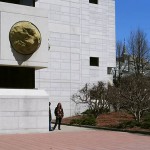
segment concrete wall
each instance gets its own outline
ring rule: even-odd
[[[0,32],[0,65],[32,67],[39,69],[43,67],[47,67],[46,69],[38,70],[36,72],[36,88],[47,91],[48,94],[40,90],[0,89],[0,132],[11,132],[27,130],[37,130],[39,129],[48,130],[48,101],[51,101],[51,105],[53,117],[54,118],[53,112],[58,102],[62,103],[64,109],[65,117],[73,115],[84,109],[82,106],[76,107],[74,103],[71,100],[71,96],[87,83],[95,83],[100,80],[107,82],[113,77],[107,73],[107,67],[115,67],[115,5],[115,0],[99,0],[99,4],[93,4],[89,3],[89,0],[39,0],[35,3],[37,8],[12,4],[8,4],[0,2],[0,15],[1,19]],[[37,51],[30,57],[21,63],[16,60],[16,56],[11,50],[9,39],[9,33],[11,26],[18,21],[23,21],[29,21],[35,24],[42,33],[42,43],[38,51]],[[99,66],[90,66],[90,57],[99,57]],[[49,38],[50,50],[48,50],[48,42],[47,37]],[[20,54],[17,58],[24,59]],[[47,22],[48,24],[48,30],[47,27]]]
[[[46,10],[37,8],[20,5],[13,4],[0,2],[0,16],[1,20],[0,29],[0,65],[13,66],[20,66],[29,67],[40,68],[47,67],[48,61],[48,39],[47,35],[48,25],[48,15]],[[28,21],[34,24],[39,30],[41,34],[42,39],[41,44],[37,51],[31,55],[29,55],[25,56],[18,53],[12,49],[9,39],[9,33],[12,26],[19,21]]]
[[[37,131],[41,130],[44,131],[48,131],[49,127],[48,112],[48,104],[49,102],[48,95],[45,91],[41,90],[32,90],[14,89],[0,89],[0,133],[12,133],[28,131]]]
[[[75,93],[86,83],[91,83],[99,81],[112,81],[112,76],[107,74],[107,67],[115,67],[115,0],[99,0],[99,4],[93,4],[89,3],[89,0],[38,0],[35,6],[48,10],[48,20],[49,24],[48,35],[50,46],[50,50],[48,56],[48,68],[40,71],[36,71],[36,87],[44,89],[49,93],[53,111],[58,102],[62,102],[64,109],[65,113],[65,117],[72,115],[81,109],[76,110],[75,106],[70,99],[71,95]],[[89,57],[99,57],[99,66],[89,66]]]
[[[48,66],[48,40],[47,36],[48,20],[48,15],[46,10],[32,7],[18,5],[0,2],[0,20],[1,18],[0,27],[0,66],[30,67],[38,69],[40,68],[44,68]],[[26,130],[26,131],[31,130],[44,130],[48,131],[48,125],[49,127],[48,118],[48,108],[49,98],[47,93],[43,90],[35,89],[36,90],[31,89],[27,90],[28,89],[0,89],[0,133],[22,132]],[[34,54],[30,55],[23,55],[16,52],[12,49],[10,44],[9,37],[9,32],[12,26],[19,21],[28,21],[34,24],[38,28],[40,32],[42,37],[42,41],[40,46],[38,50]],[[11,73],[10,76],[11,78]]]

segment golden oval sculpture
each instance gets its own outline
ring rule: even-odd
[[[41,43],[41,36],[40,32],[36,26],[30,22],[26,21],[22,21],[15,23],[11,28],[9,34],[9,38],[12,48],[19,53],[24,54],[22,55],[27,55],[32,54],[38,49]]]

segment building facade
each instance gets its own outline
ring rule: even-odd
[[[48,10],[48,38],[50,47],[48,55],[48,68],[36,72],[36,87],[41,89],[45,89],[49,95],[49,99],[52,104],[52,110],[56,106],[58,102],[62,102],[65,112],[65,116],[69,116],[75,114],[76,110],[73,103],[69,98],[87,83],[94,83],[98,81],[112,81],[112,76],[109,71],[113,67],[115,67],[115,4],[115,0],[37,0],[36,7],[42,8]]]
[[[96,83],[97,81],[112,82],[113,78],[110,69],[116,66],[115,41],[115,0],[2,0],[0,3],[0,15],[1,19],[0,30],[0,79],[0,132],[20,131],[33,129],[38,130],[48,130],[48,103],[50,100],[53,119],[55,114],[53,112],[58,102],[61,102],[64,109],[64,113],[65,117],[71,116],[83,110],[77,109],[75,105],[71,100],[71,96],[75,93],[87,83]]]
[[[0,16],[1,20],[0,25],[0,133],[21,132],[19,131],[27,130],[25,131],[31,130],[48,129],[48,105],[49,99],[48,95],[45,90],[35,88],[35,70],[37,70],[48,67],[48,39],[47,33],[48,29],[48,14],[46,10],[38,8],[33,7],[29,6],[35,4],[30,1],[16,0],[8,0],[0,2]]]

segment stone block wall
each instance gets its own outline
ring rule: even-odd
[[[107,74],[107,67],[115,67],[115,0],[98,0],[98,4],[89,3],[89,0],[38,0],[35,6],[48,10],[48,20],[49,24],[48,35],[50,46],[48,57],[48,68],[40,71],[36,71],[36,86],[46,90],[49,94],[52,105],[52,112],[59,101],[61,102],[64,108],[65,113],[65,117],[72,115],[80,111],[75,106],[71,99],[72,94],[76,93],[86,83],[94,83],[98,81],[112,81],[112,75]],[[99,66],[90,66],[90,57],[99,57]]]
[[[35,132],[40,130],[43,131],[48,131],[49,127],[49,121],[48,112],[49,100],[48,96],[46,92],[42,90],[33,90],[13,89],[0,89],[0,133],[14,133],[28,131],[35,131]]]

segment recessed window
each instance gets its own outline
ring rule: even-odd
[[[112,67],[107,67],[107,74],[112,74]]]
[[[10,3],[24,5],[31,6],[35,6],[35,1],[37,0],[0,0],[1,2],[5,2]]]
[[[33,68],[14,67],[10,67],[0,66],[0,88],[6,88],[23,89],[34,89],[35,87],[35,69]]]
[[[98,0],[89,0],[89,3],[98,4]]]
[[[90,66],[99,66],[99,58],[97,57],[90,57]]]

